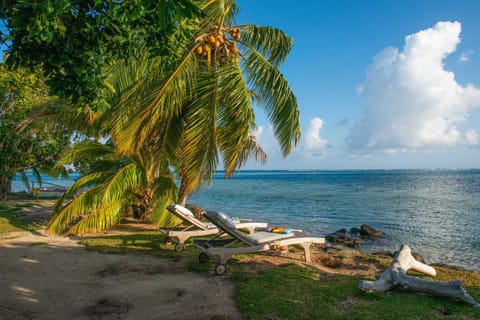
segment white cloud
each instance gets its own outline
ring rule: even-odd
[[[319,157],[321,158],[324,157],[324,150],[327,146],[327,140],[323,139],[320,134],[320,130],[324,127],[324,122],[320,117],[315,117],[310,119],[309,126],[304,137],[303,151],[305,152],[307,156],[316,158]]]
[[[461,62],[465,62],[469,61],[470,57],[473,53],[473,50],[469,50],[469,51],[461,53],[459,60]]]
[[[457,22],[438,22],[435,26],[406,37],[403,51],[391,47],[385,49],[376,55],[372,64],[368,69],[365,83],[359,86],[357,90],[364,99],[366,104],[360,117],[347,137],[347,143],[351,149],[361,152],[376,150],[389,153],[395,153],[401,151],[430,150],[440,147],[451,146],[464,142],[469,138],[463,138],[457,125],[467,119],[469,111],[480,105],[480,90],[472,85],[463,87],[456,82],[454,73],[444,69],[443,60],[455,50],[460,41],[461,24]]]
[[[325,157],[325,150],[328,146],[328,141],[321,136],[321,130],[324,126],[324,121],[318,117],[314,117],[309,120],[308,127],[304,130],[302,130],[302,137],[297,148],[293,148],[288,158],[290,160],[299,163],[304,160],[313,160],[320,159]],[[264,126],[259,126],[256,131],[252,133],[268,154],[269,162],[285,161],[281,153],[279,145],[275,138],[272,126],[262,127]]]
[[[480,142],[478,134],[474,129],[469,129],[466,133],[465,135],[466,143],[471,146],[479,146],[480,144]]]

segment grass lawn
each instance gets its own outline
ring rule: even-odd
[[[30,223],[22,221],[19,217],[18,211],[32,206],[32,204],[24,204],[8,205],[0,203],[0,234],[11,232],[22,231],[32,231],[37,230],[42,225],[38,223]]]
[[[355,276],[334,276],[320,273],[295,264],[291,264],[270,269],[260,274],[246,276],[240,272],[235,273],[232,277],[237,287],[237,305],[242,314],[248,319],[480,319],[480,308],[475,308],[448,298],[435,297],[397,289],[384,293],[366,293],[359,290],[358,285],[359,281],[366,278]],[[471,274],[467,275],[463,272],[443,272],[437,268],[438,273],[437,280],[452,280],[451,276],[461,278],[468,278],[467,291],[478,300],[480,299],[480,274]]]

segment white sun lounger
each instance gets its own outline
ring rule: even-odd
[[[325,244],[325,238],[303,236],[302,232],[290,232],[286,234],[262,231],[251,234],[246,234],[238,231],[233,222],[226,214],[213,211],[207,211],[205,217],[220,229],[234,238],[228,241],[220,240],[216,237],[210,240],[194,240],[193,244],[202,251],[199,256],[200,262],[207,262],[210,257],[216,259],[215,274],[220,275],[226,273],[226,262],[233,256],[237,254],[253,253],[271,250],[271,246],[282,246],[299,245],[303,247],[306,262],[311,262],[310,251],[311,244]],[[234,244],[242,242],[245,246],[241,246],[230,247]],[[215,246],[215,244],[221,244],[221,246]]]
[[[171,242],[175,242],[175,251],[179,252],[183,250],[185,241],[192,237],[214,235],[218,234],[220,231],[213,223],[205,223],[197,219],[189,209],[177,204],[171,204],[167,209],[178,217],[184,222],[188,223],[188,225],[182,229],[172,228],[174,229],[161,229],[161,231],[167,235],[165,243]],[[234,223],[235,228],[248,230],[249,233],[253,233],[257,229],[264,229],[267,227],[267,223],[257,222],[253,222],[250,220],[236,220]]]

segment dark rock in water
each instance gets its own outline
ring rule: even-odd
[[[334,243],[341,242],[348,240],[350,238],[348,238],[346,229],[342,228],[326,236],[326,240]]]
[[[324,238],[329,242],[335,244],[342,244],[351,248],[358,248],[362,241],[357,238],[350,238],[349,236],[350,233],[351,236],[356,237],[376,238],[384,234],[383,233],[366,224],[363,224],[360,229],[356,228],[352,228],[351,227],[349,235],[348,233],[347,229],[343,228],[336,231],[328,235]]]
[[[357,228],[351,228],[350,233],[351,235],[356,236],[360,236],[361,234],[361,230]]]
[[[362,224],[361,227],[360,232],[361,236],[372,237],[379,237],[383,235],[383,232],[379,231],[372,227],[366,224]]]
[[[326,236],[325,238],[328,242],[333,243],[338,243],[353,248],[358,248],[361,241],[357,239],[352,239],[348,237],[346,229],[342,228]]]

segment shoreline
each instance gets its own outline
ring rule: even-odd
[[[0,204],[14,205],[19,204],[24,205],[33,204],[33,211],[26,208],[22,208],[23,218],[24,221],[40,223],[45,223],[50,216],[52,207],[57,199],[47,198],[36,198],[31,195],[25,197],[25,193],[12,193],[13,199],[9,199],[5,201],[0,201]],[[326,241],[327,246],[333,250],[326,250],[322,256],[342,255],[367,256],[373,255],[387,257],[393,257],[396,252],[396,250],[382,250],[370,251],[363,249],[361,243],[358,248],[353,248],[349,246]],[[85,238],[113,235],[131,234],[137,232],[157,230],[156,227],[146,224],[133,222],[133,224],[129,223],[121,224],[116,228],[95,234],[90,234],[82,236],[72,236],[76,241],[80,241]],[[414,251],[413,252],[417,259],[434,267],[440,267],[454,270],[458,270],[480,274],[480,270],[475,269],[471,269],[462,265],[439,262],[430,262],[428,257],[423,256]],[[57,238],[71,238],[68,236],[54,236],[45,234],[43,236]],[[367,248],[373,246],[366,244]],[[2,240],[2,235],[0,235],[0,240]],[[401,245],[400,243],[397,249],[397,251]]]
[[[97,234],[79,237],[56,236],[46,235],[44,228],[31,232],[25,231],[0,235],[0,263],[2,270],[0,285],[8,289],[0,291],[0,312],[9,319],[24,319],[32,315],[36,319],[63,319],[82,320],[102,318],[107,320],[123,318],[142,319],[245,319],[238,309],[236,298],[238,288],[231,277],[235,272],[221,276],[214,275],[209,265],[206,271],[193,271],[189,269],[192,262],[198,266],[197,255],[191,248],[181,253],[176,253],[169,247],[163,256],[151,255],[139,248],[126,252],[95,250],[80,241],[87,239],[91,241],[104,238],[122,239],[123,243],[132,241],[128,236],[146,232],[152,234],[152,230],[140,225],[130,224],[125,227]],[[285,256],[251,255],[240,258],[231,267],[232,271],[241,268],[242,275],[261,275],[273,268],[295,264],[305,266],[324,275],[322,279],[337,276],[374,277],[383,272],[392,259],[388,256],[379,256],[373,259],[371,255],[361,253],[357,250],[332,246],[312,250],[312,264],[302,263],[298,251],[288,252]],[[21,216],[30,218],[34,221],[43,221],[49,216],[53,200],[17,200],[6,202],[12,204],[33,204],[21,208]]]

